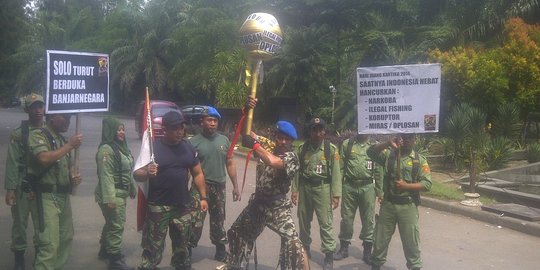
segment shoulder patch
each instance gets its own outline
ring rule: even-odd
[[[429,173],[430,171],[430,170],[429,166],[426,162],[422,167],[423,172],[425,173]]]
[[[340,159],[339,153],[337,152],[335,152],[335,158],[334,156],[335,161],[339,161]]]

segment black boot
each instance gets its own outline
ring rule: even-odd
[[[380,270],[381,268],[381,267],[376,265],[372,265],[371,270]]]
[[[17,270],[24,270],[25,268],[24,253],[26,252],[23,250],[19,250],[21,251],[14,251],[15,259],[15,264],[14,269]]]
[[[328,252],[330,253],[326,253],[325,256],[323,270],[332,270],[333,268],[333,252]]]
[[[370,265],[371,263],[371,258],[373,243],[371,242],[363,242],[363,259],[366,264]]]
[[[108,270],[134,270],[134,268],[133,267],[129,267],[126,263],[123,255],[121,254],[111,254],[109,257],[109,263]]]
[[[223,244],[217,244],[216,246],[216,250],[214,258],[216,261],[225,262],[226,258],[227,258],[227,254],[225,249],[225,245]]]
[[[348,250],[349,242],[344,241],[340,241],[340,248],[338,252],[334,254],[334,260],[341,260],[348,257]]]
[[[108,255],[104,247],[105,246],[100,245],[100,249],[98,253],[98,259],[100,260],[104,260],[108,259]]]

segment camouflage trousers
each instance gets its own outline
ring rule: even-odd
[[[281,245],[279,259],[279,264],[282,269],[302,269],[304,264],[303,252],[303,247],[298,236],[291,212],[291,201],[284,197],[279,199],[269,200],[258,198],[253,194],[250,199],[248,205],[239,216],[228,231],[229,243],[229,255],[227,259],[227,265],[223,269],[240,269],[243,263],[247,264],[255,243],[256,238],[261,234],[265,226],[277,233],[281,239]]]
[[[143,229],[143,233],[141,245],[143,249],[142,260],[140,268],[145,269],[155,269],[161,262],[165,243],[165,239],[168,228],[172,246],[172,251],[171,266],[181,269],[190,269],[191,264],[190,257],[190,248],[188,242],[191,232],[191,217],[188,209],[172,206],[165,206],[149,205],[146,220]]]
[[[226,232],[224,228],[225,214],[225,195],[226,190],[224,184],[215,184],[207,182],[207,191],[208,213],[210,216],[210,239],[213,245],[222,244],[227,244],[228,242]],[[200,195],[198,191],[195,187],[191,187],[192,207],[191,211],[192,223],[192,232],[190,240],[190,247],[196,247],[201,237],[204,223],[207,213],[200,210]]]

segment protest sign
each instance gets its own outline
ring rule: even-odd
[[[363,67],[357,68],[357,91],[358,113],[358,134],[422,133],[439,132],[439,119],[441,72],[440,64],[419,64],[417,65],[406,65],[371,67]]]
[[[108,111],[109,107],[109,56],[105,54],[77,52],[47,50],[47,80],[46,107],[46,113],[72,113],[85,112]]]

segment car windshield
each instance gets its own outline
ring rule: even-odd
[[[155,117],[160,117],[170,111],[177,111],[177,107],[164,105],[153,105],[152,108],[152,116]]]
[[[188,107],[186,108],[182,108],[182,112],[186,115],[198,115],[202,114],[205,108],[203,107]]]

